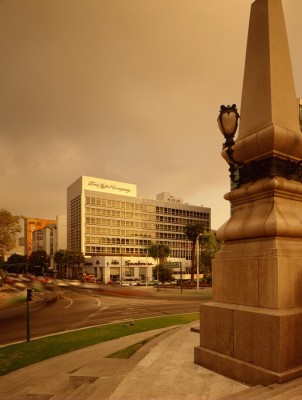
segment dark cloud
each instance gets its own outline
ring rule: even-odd
[[[222,140],[216,124],[220,103],[240,103],[248,23],[251,1],[195,0],[52,0],[1,0],[0,5],[0,146],[2,189],[1,206],[15,213],[36,217],[54,218],[56,214],[66,213],[66,188],[82,174],[138,184],[139,195],[154,198],[157,193],[167,191],[192,203],[212,207],[213,227],[217,228],[228,218],[229,205],[222,197],[229,188],[227,166],[220,155]],[[302,95],[300,39],[302,7],[301,0],[284,1],[297,93]]]

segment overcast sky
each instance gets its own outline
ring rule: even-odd
[[[237,104],[240,112],[241,94],[251,0],[0,0],[0,158],[1,186],[0,207],[28,217],[54,218],[59,214],[66,214],[66,188],[82,175],[138,184],[138,196],[152,198],[164,190],[194,205],[203,205],[212,208],[212,228],[218,229],[229,217],[229,203],[222,198],[229,189],[228,166],[220,155],[223,139],[218,129],[216,120],[221,104]],[[283,0],[297,96],[302,98],[302,0]]]

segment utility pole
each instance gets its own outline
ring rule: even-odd
[[[197,271],[197,290],[199,290],[199,260],[200,250],[200,246],[199,239],[201,235],[202,237],[202,233],[201,233],[197,236],[196,245],[197,243],[196,248],[196,255]]]
[[[183,293],[182,280],[182,263],[180,260],[180,276],[181,278],[180,283],[181,289],[181,293]]]
[[[29,309],[29,303],[32,299],[32,294],[33,290],[29,288],[27,289],[26,306],[26,316],[27,338],[27,342],[30,342],[30,326]]]

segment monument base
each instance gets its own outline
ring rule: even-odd
[[[217,373],[242,383],[253,386],[260,384],[267,386],[276,383],[280,384],[302,376],[302,366],[280,373],[263,368],[222,354],[202,347],[195,347],[194,352],[194,362]]]
[[[215,302],[210,302],[201,306],[200,346],[195,348],[194,355],[194,362],[206,368],[228,377],[246,384],[253,385],[258,384],[269,385],[273,383],[283,383],[292,379],[302,376],[302,348],[301,344],[302,321],[302,306],[289,309],[276,310],[265,308]]]

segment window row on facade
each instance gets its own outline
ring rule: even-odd
[[[94,217],[86,217],[86,224],[91,225],[119,227],[125,227],[143,229],[156,229],[156,224],[154,223],[143,222],[131,220],[126,220],[110,219]]]
[[[99,236],[86,236],[86,244],[114,244],[121,245],[126,244],[146,247],[150,244],[150,240],[146,239],[133,238],[129,238],[128,234],[128,238],[113,237]],[[164,233],[156,236],[159,239],[168,239],[177,241],[172,243],[172,248],[182,248],[180,247],[187,248],[187,242],[180,241],[185,239],[182,235],[182,237],[169,233]]]
[[[178,209],[179,208],[161,207],[157,206],[133,201],[133,198],[130,202],[103,198],[101,198],[86,196],[86,206],[97,206],[95,207],[86,207],[86,213],[90,214],[99,215],[103,215],[114,216],[119,217],[119,213],[109,209],[126,210],[139,211],[143,213],[149,213],[156,214],[181,216],[190,218],[203,219],[209,219],[209,213],[192,210]],[[138,213],[137,217],[133,212],[130,216],[124,216],[120,215],[121,218],[140,218]]]
[[[146,248],[147,248],[150,242],[148,239],[141,239],[129,238],[109,237],[103,237],[86,236],[86,243],[89,244],[111,244],[122,245],[124,244],[129,245],[142,246]]]
[[[192,210],[178,209],[167,207],[156,207],[156,213],[159,214],[166,214],[178,216],[182,216],[187,217],[200,219],[201,218],[206,219],[210,218],[208,213]]]
[[[130,219],[147,220],[151,221],[155,221],[157,220],[155,215],[153,214],[140,213],[128,211],[114,210],[110,209],[96,208],[86,207],[86,215],[99,216],[115,218]]]
[[[160,215],[131,212],[117,210],[86,207],[86,216],[91,216],[91,218],[99,217],[99,216],[111,218],[122,219],[159,222],[168,223],[172,224],[185,225],[194,221],[196,221],[195,216],[194,220],[182,217],[173,217]],[[198,220],[204,219],[205,224],[209,222],[209,215],[205,213],[198,213],[203,215]]]
[[[122,227],[140,229],[151,230],[166,231],[183,232],[185,225],[167,224],[158,224],[139,221],[131,220],[122,220],[105,218],[91,217],[86,217],[86,222],[87,226],[86,231],[87,233],[104,234],[108,233],[108,229],[101,227]],[[205,226],[208,227],[209,223],[208,221],[204,221]],[[114,233],[110,234],[119,234],[117,228]],[[192,223],[193,221],[189,219],[188,223]]]
[[[86,253],[97,254],[105,254],[103,255],[110,254],[121,254],[137,255],[135,254],[147,256],[147,248],[142,248],[126,247],[120,248],[122,247],[99,246],[94,246],[86,245],[85,249]]]
[[[112,208],[129,210],[146,212],[155,213],[156,209],[155,206],[138,202],[133,202],[133,199],[131,202],[102,198],[86,196],[86,200],[85,204],[87,205],[91,205],[108,208]]]
[[[104,235],[115,236],[125,236],[129,237],[133,236],[140,237],[155,237],[155,231],[149,231],[145,230],[141,231],[132,229],[123,229],[106,227],[94,226],[86,226],[86,234]]]
[[[112,255],[114,254],[120,256],[127,254],[133,256],[144,256],[144,257],[148,256],[148,249],[144,247],[132,247],[108,246],[92,245],[94,244],[88,245],[88,243],[85,247],[85,252],[89,254],[96,255]],[[181,249],[183,248],[174,249],[172,245],[168,244],[172,251],[170,255],[172,257],[178,258],[189,259],[189,249]]]

